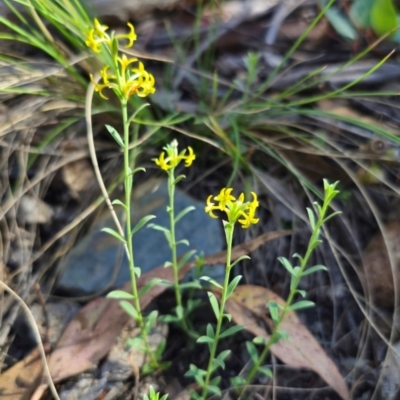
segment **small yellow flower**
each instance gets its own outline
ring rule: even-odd
[[[176,140],[173,140],[172,143],[164,147],[165,151],[161,152],[160,157],[154,160],[157,166],[166,171],[176,167],[182,160],[185,160],[185,166],[188,167],[193,163],[193,161],[196,157],[191,147],[188,147],[189,154],[185,156],[186,152],[186,149],[179,153],[178,152],[178,144]],[[167,153],[167,158],[165,158],[165,152]]]
[[[219,204],[217,207],[213,202],[212,204],[211,200],[213,196],[211,194],[207,199],[207,204],[205,208],[205,212],[209,214],[210,216],[211,217],[215,219],[219,217],[217,216],[212,212],[215,210],[220,210]]]
[[[90,29],[89,32],[87,36],[86,45],[92,49],[95,53],[99,53],[101,52],[100,47],[101,43],[106,43],[110,44],[111,40],[109,36],[106,32],[107,28],[109,27],[105,25],[101,25],[97,19],[94,19],[94,28]]]
[[[189,145],[188,150],[189,154],[186,156],[184,156],[185,162],[185,166],[187,167],[191,166],[193,162],[196,158],[195,154],[194,154],[193,150]]]
[[[155,162],[157,166],[158,166],[162,169],[166,171],[171,168],[172,168],[167,162],[165,159],[165,154],[166,153],[162,152],[159,157],[158,159],[154,159]]]
[[[231,193],[233,189],[231,188],[222,188],[220,192],[215,198],[215,200],[219,202],[219,208],[221,211],[225,211],[227,206],[227,204],[229,204],[236,201],[236,199]]]
[[[133,26],[131,23],[127,23],[128,27],[130,28],[130,32],[127,34],[121,34],[116,36],[116,38],[117,40],[122,39],[126,39],[128,40],[128,44],[125,47],[125,48],[129,48],[133,46],[134,41],[136,41],[137,37],[137,36],[135,33],[135,31]]]
[[[248,228],[250,225],[258,223],[259,219],[254,216],[259,203],[257,197],[257,195],[252,191],[253,201],[249,202],[244,202],[244,193],[241,193],[237,199],[232,194],[232,188],[223,188],[218,195],[214,197],[215,203],[212,202],[213,195],[208,196],[205,212],[209,214],[213,219],[218,217],[212,212],[218,210],[225,212],[229,223],[232,224],[239,222],[243,228]]]

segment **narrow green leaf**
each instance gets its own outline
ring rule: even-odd
[[[128,170],[128,174],[126,178],[127,180],[127,190],[130,192],[132,192],[133,180],[133,174],[131,169],[129,166]]]
[[[149,103],[146,103],[142,104],[139,108],[138,107],[129,119],[128,122],[128,124],[130,124],[142,110],[150,105]]]
[[[253,339],[253,343],[259,345],[264,345],[264,347],[267,343],[268,342],[266,338],[262,337],[256,337]]]
[[[210,283],[220,289],[224,289],[223,288],[220,284],[210,277],[206,276],[203,276],[198,279],[204,280]]]
[[[123,148],[125,147],[124,143],[121,137],[117,131],[110,125],[105,125],[105,126],[111,135],[117,143],[118,144]]]
[[[187,239],[184,239],[180,240],[175,243],[176,245],[183,244],[187,246],[188,246],[190,245],[188,240]]]
[[[296,292],[300,294],[303,298],[306,296],[306,291],[305,290],[301,290],[297,289]]]
[[[196,250],[191,250],[187,252],[179,259],[178,264],[178,269],[179,269],[188,262],[188,261],[196,252]]]
[[[288,259],[284,257],[278,257],[278,260],[285,268],[292,276],[294,273],[293,267]]]
[[[139,315],[138,314],[137,310],[135,308],[132,303],[128,302],[129,301],[122,300],[120,303],[121,308],[130,316],[135,320],[137,320]]]
[[[136,338],[128,339],[127,342],[128,347],[137,349],[142,351],[146,351],[146,348],[144,344],[143,339],[139,337],[134,337]]]
[[[146,318],[145,316],[145,329],[146,333],[149,333],[154,326],[155,326],[158,315],[158,311],[157,310],[153,310]]]
[[[231,350],[225,350],[221,352],[217,357],[217,359],[224,361],[230,354],[231,352]]]
[[[295,310],[303,309],[316,306],[315,305],[315,303],[311,301],[305,300],[301,300],[303,301],[300,301],[291,305],[290,308],[290,310],[294,311]]]
[[[149,215],[140,219],[133,229],[132,230],[132,236],[138,231],[151,220],[157,217],[154,215]]]
[[[157,278],[152,278],[140,289],[139,293],[139,297],[141,297],[145,294],[153,287],[157,285],[163,284],[163,282],[161,279]],[[168,281],[169,285],[167,286],[169,286],[172,284],[169,282]]]
[[[217,299],[215,295],[211,292],[207,292],[212,308],[217,319],[218,321],[220,313],[219,308],[219,304]]]
[[[221,396],[221,391],[219,387],[217,386],[212,385],[208,385],[207,388],[208,392],[210,392],[215,395],[219,397]]]
[[[239,325],[235,326],[233,326],[224,331],[220,334],[220,337],[221,339],[235,334],[240,331],[244,329],[246,327]]]
[[[274,323],[277,324],[279,321],[278,305],[276,302],[270,301],[267,305],[271,315],[271,317]]]
[[[345,14],[341,12],[338,8],[334,7],[330,7],[326,12],[326,16],[329,21],[332,25],[335,30],[344,38],[353,41],[357,39],[358,35],[357,31],[351,22]]]
[[[134,270],[135,275],[139,278],[140,278],[141,274],[141,268],[137,267],[135,267]]]
[[[114,205],[118,205],[122,206],[125,210],[127,209],[126,205],[120,200],[118,199],[116,199],[112,201],[113,206]]]
[[[187,282],[179,285],[181,290],[186,289],[201,289],[202,287],[198,281],[193,281],[195,282]]]
[[[302,275],[303,276],[309,275],[318,271],[322,271],[321,270],[327,271],[327,268],[325,266],[321,265],[317,265],[312,267],[311,267],[305,270]]]
[[[315,216],[313,210],[310,208],[306,208],[308,215],[308,216],[310,223],[311,229],[314,230],[315,228],[315,224],[316,224],[315,220]]]
[[[101,231],[109,234],[117,239],[123,243],[126,244],[126,241],[119,233],[112,229],[106,227],[105,229],[104,227]]]
[[[175,224],[187,214],[192,211],[196,209],[195,208],[194,206],[188,206],[180,212],[179,213],[175,218],[174,223],[175,221]]]
[[[243,276],[239,275],[233,279],[228,286],[227,291],[227,297],[228,299],[233,292],[237,286],[240,281],[242,277]]]
[[[223,360],[220,360],[216,358],[215,357],[212,361],[212,371],[216,370],[219,367],[223,369],[225,369],[225,364]]]
[[[195,341],[198,343],[208,343],[213,344],[215,339],[209,337],[204,335],[205,336],[201,336]]]
[[[207,325],[206,332],[207,336],[211,338],[215,338],[215,334],[213,326],[209,323]]]
[[[110,292],[109,292],[106,297],[108,298],[117,299],[133,299],[134,297],[132,294],[121,290],[115,290]]]
[[[180,176],[176,177],[173,183],[174,186],[178,184],[176,183],[178,183],[183,179],[187,177],[184,175],[178,175]]]
[[[258,372],[263,373],[261,374],[268,376],[266,377],[272,378],[273,376],[272,372],[269,368],[261,366],[260,366],[258,370]]]
[[[253,342],[247,341],[246,343],[246,347],[249,354],[253,362],[256,363],[258,362],[259,358],[258,350],[257,349]]]
[[[177,317],[180,319],[182,319],[184,315],[184,310],[182,306],[181,305],[177,305],[175,309]]]
[[[252,259],[248,256],[246,255],[242,255],[244,256],[241,256],[237,259],[231,264],[231,268],[238,264],[240,262],[247,259]]]

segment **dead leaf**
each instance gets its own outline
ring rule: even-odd
[[[77,198],[84,192],[90,189],[92,183],[95,182],[95,177],[94,172],[92,167],[87,159],[82,159],[70,163],[65,165],[62,169],[62,176],[64,181],[70,190],[73,197]]]
[[[350,397],[346,384],[337,367],[329,357],[307,328],[301,322],[294,312],[288,312],[281,326],[281,330],[287,332],[289,336],[289,340],[282,340],[271,347],[271,352],[286,364],[293,367],[310,369],[314,371],[340,395],[344,399],[349,399]],[[228,300],[226,307],[227,310],[232,316],[233,321],[237,324],[245,326],[247,330],[255,335],[269,339],[269,334],[257,323],[257,317],[261,317],[269,326],[272,330],[273,324],[271,319],[267,317],[267,310],[266,305],[269,301],[273,301],[279,304],[285,304],[284,300],[269,289],[253,285],[242,285],[237,287],[232,295]]]
[[[360,277],[365,289],[366,297],[370,297],[375,305],[394,308],[395,304],[395,289],[400,283],[400,223],[396,221],[392,221],[385,226],[385,238],[380,231],[374,236],[364,250],[362,255],[363,267]],[[388,251],[390,252],[394,263],[393,270],[392,269]]]
[[[69,323],[48,360],[49,366],[54,382],[59,382],[65,379],[76,375],[96,366],[99,361],[107,355],[121,331],[128,322],[130,317],[120,308],[118,301],[105,298],[99,298],[92,301],[82,308]],[[263,244],[275,239],[292,234],[294,232],[286,230],[266,233],[249,242],[233,247],[232,254],[234,259],[253,251]],[[0,389],[2,394],[19,393],[11,399],[16,400],[26,399],[26,391],[19,391],[18,380],[20,368],[15,370],[13,366],[0,377]],[[156,277],[165,280],[173,281],[173,269],[161,266],[141,276],[138,280],[138,288],[142,287],[151,279]],[[166,286],[153,286],[141,299],[142,309],[146,308],[151,301],[166,290]],[[226,252],[224,251],[205,257],[205,265],[211,266],[224,263],[226,258]],[[41,361],[38,359],[30,363],[29,367],[25,368],[24,372],[34,380],[41,372]],[[189,262],[182,267],[179,275],[181,279],[186,275],[194,264],[194,262]],[[122,290],[130,291],[131,286],[129,282],[123,285]],[[43,392],[47,386],[44,381],[38,390]]]
[[[21,197],[19,206],[18,211],[18,218],[26,223],[31,224],[46,224],[50,221],[54,214],[53,209],[39,198],[27,195]]]

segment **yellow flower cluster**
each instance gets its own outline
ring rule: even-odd
[[[252,224],[257,224],[260,218],[255,218],[255,213],[259,204],[257,196],[254,192],[251,192],[253,199],[251,202],[244,202],[244,195],[242,192],[237,199],[231,194],[233,189],[229,188],[223,188],[217,196],[210,195],[207,200],[207,204],[204,210],[213,218],[219,218],[212,211],[222,211],[226,213],[229,223],[234,224],[237,220],[242,226],[242,228],[248,228]],[[212,200],[213,200],[218,203],[213,203]]]
[[[157,159],[154,159],[156,165],[162,169],[166,171],[176,167],[183,159],[185,162],[185,167],[190,167],[196,157],[193,150],[190,146],[179,153],[178,152],[178,142],[175,140],[173,140],[172,143],[164,147],[165,152],[163,151]],[[167,158],[165,158],[165,153],[167,154]]]
[[[103,90],[107,88],[112,89],[120,99],[128,99],[135,94],[140,97],[145,97],[155,92],[154,86],[155,82],[153,75],[147,72],[144,68],[143,63],[139,62],[137,58],[127,58],[125,54],[119,57],[113,49],[118,49],[118,41],[122,39],[128,41],[126,48],[131,48],[137,37],[132,24],[128,23],[130,30],[129,34],[113,35],[109,36],[107,33],[108,26],[101,25],[97,19],[94,20],[94,28],[90,29],[87,36],[86,45],[92,49],[95,53],[101,53],[103,49],[111,55],[113,63],[112,68],[115,73],[109,73],[110,65],[104,66],[100,72],[101,80],[98,84],[90,74],[90,78],[95,87],[95,91],[98,92],[103,99],[108,100],[108,98],[104,95]],[[137,68],[127,68],[131,63],[137,63]]]

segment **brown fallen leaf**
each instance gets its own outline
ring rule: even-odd
[[[94,367],[110,350],[114,342],[123,328],[129,320],[129,316],[122,310],[117,301],[105,298],[99,298],[92,301],[82,308],[69,323],[48,360],[49,366],[54,382],[58,382]],[[26,400],[28,388],[24,391],[18,385],[21,368],[17,369],[18,363],[0,376],[0,394],[6,396],[17,393],[11,399],[16,400]],[[236,259],[253,251],[263,244],[275,239],[292,234],[293,231],[286,230],[266,233],[249,242],[234,247],[232,251],[232,258]],[[172,269],[161,266],[141,276],[138,280],[138,288],[142,287],[151,279],[155,277],[173,282],[173,274]],[[31,378],[33,383],[42,372],[41,362],[38,358],[29,363],[25,366],[24,373]],[[141,305],[143,309],[155,298],[166,290],[166,286],[154,286],[141,299]],[[225,262],[227,252],[223,251],[204,258],[205,265],[212,266]],[[181,279],[187,274],[195,262],[189,262],[182,267],[179,275]],[[44,381],[38,388],[38,392],[33,395],[38,399],[47,387]],[[130,281],[123,286],[122,290],[130,291]],[[28,392],[32,394],[32,383]],[[28,355],[26,359],[32,356]]]
[[[289,336],[289,340],[282,340],[271,347],[271,352],[286,364],[293,367],[310,369],[314,371],[340,395],[342,399],[346,400],[350,398],[349,392],[346,384],[337,367],[329,357],[307,328],[301,322],[294,312],[288,312],[283,321],[281,326],[281,330],[287,332]],[[279,304],[285,304],[284,300],[270,290],[261,286],[249,285],[241,285],[236,288],[226,305],[226,309],[232,316],[233,321],[237,324],[245,326],[247,330],[255,335],[268,339],[269,335],[264,328],[259,325],[258,318],[263,319],[272,330],[273,324],[271,319],[267,317],[267,310],[266,305],[269,301],[273,301]]]

